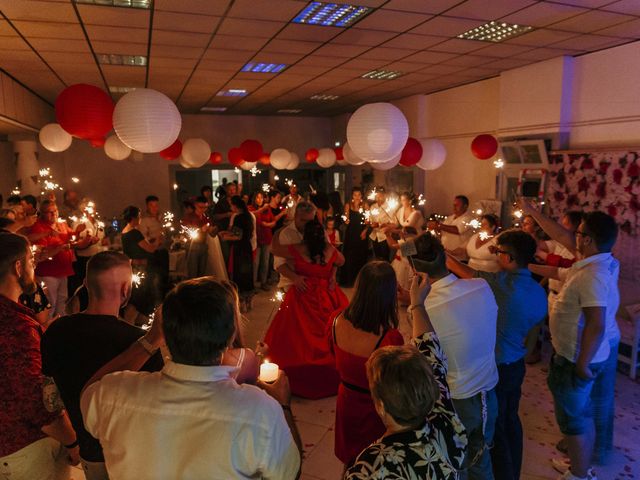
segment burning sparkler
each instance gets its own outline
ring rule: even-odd
[[[262,183],[262,190],[264,193],[268,193],[269,192],[271,188],[269,184],[268,183],[264,183],[263,185]]]
[[[420,194],[418,197],[417,202],[418,206],[424,206],[426,202],[426,199],[425,199],[423,194]]]
[[[373,188],[369,194],[367,195],[367,199],[371,201],[374,201],[376,196],[376,188]]]
[[[280,179],[281,178],[277,175],[274,175],[274,181],[279,181]]]
[[[493,237],[494,236],[484,231],[480,231],[482,232],[479,232],[479,237],[481,241],[485,241]]]
[[[79,183],[79,181],[80,181],[78,177],[71,177],[72,182],[75,183]]]
[[[387,202],[387,204],[389,208],[391,211],[395,211],[398,207],[399,203],[397,199],[395,198],[390,198]]]
[[[145,273],[143,272],[136,272],[132,274],[132,283],[135,288],[141,287],[140,286],[145,277]]]
[[[175,191],[179,189],[177,188],[179,188],[177,183],[174,183],[173,186],[173,190]]]
[[[252,176],[253,177],[255,177],[259,172],[259,168],[258,170],[257,166],[254,166],[249,170]]]
[[[240,174],[241,172],[241,170],[239,168],[235,167],[234,169],[234,173],[236,174]]]
[[[163,214],[163,228],[169,229],[172,231],[174,230],[173,225],[174,217],[175,217],[173,213],[169,211]]]
[[[11,191],[11,195],[20,195],[21,193],[20,189],[16,187]]]
[[[495,160],[494,161],[493,163],[496,169],[501,169],[504,167],[504,163],[503,159],[499,158]]]

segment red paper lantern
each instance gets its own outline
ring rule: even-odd
[[[471,145],[471,149],[472,153],[475,157],[479,159],[484,160],[488,159],[492,157],[496,154],[498,147],[498,142],[494,136],[487,134],[481,134],[474,138]]]
[[[402,151],[401,158],[399,163],[404,166],[409,167],[416,165],[420,160],[423,154],[423,149],[421,143],[417,140],[415,138],[409,137],[405,146]]]
[[[223,159],[222,154],[219,152],[212,152],[209,158],[209,162],[214,165],[217,165],[222,163]]]
[[[263,153],[263,147],[259,141],[249,139],[241,143],[240,149],[242,153],[242,157],[245,161],[250,162],[257,162]]]
[[[308,150],[307,151],[305,155],[306,161],[309,163],[315,163],[319,156],[319,152],[316,148],[312,148]]]
[[[336,155],[336,160],[339,161],[344,160],[343,147],[340,146],[340,147],[333,148]]]
[[[229,162],[232,165],[237,167],[244,163],[245,159],[243,157],[242,149],[235,147],[231,148],[228,152],[228,156]]]
[[[167,160],[173,160],[177,158],[181,155],[182,149],[182,142],[177,139],[174,143],[165,149],[159,152],[159,155],[163,158]]]
[[[106,140],[103,136],[98,138],[94,138],[89,140],[89,142],[93,148],[100,148],[104,146],[106,142]]]
[[[57,98],[55,104],[56,119],[63,129],[73,136],[84,139],[95,139],[102,138],[113,129],[112,119],[114,108],[114,104],[110,96],[98,87],[84,84],[75,84],[64,89]]]
[[[270,154],[265,152],[265,153],[262,154],[259,159],[258,162],[263,165],[268,166],[270,165]]]

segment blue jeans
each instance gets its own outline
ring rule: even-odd
[[[610,340],[610,354],[608,359],[604,363],[602,370],[595,380],[591,393],[591,401],[596,434],[593,456],[594,463],[601,465],[607,464],[610,455],[613,449],[613,439],[615,404],[615,388],[618,350],[620,339],[618,338]]]
[[[494,480],[491,458],[489,451],[493,443],[498,408],[495,389],[491,389],[484,396],[484,406],[482,393],[466,399],[453,399],[453,403],[460,419],[466,429],[469,442],[465,464],[470,465],[467,469],[460,472],[459,480]],[[486,413],[486,418],[483,413],[483,409]]]

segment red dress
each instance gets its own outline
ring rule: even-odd
[[[330,338],[335,354],[335,360],[341,381],[339,386],[336,407],[335,446],[335,456],[347,465],[351,465],[363,450],[383,435],[386,429],[376,411],[370,394],[365,364],[368,358],[352,354],[343,350],[336,344],[333,327],[330,331]],[[389,329],[381,338],[375,349],[390,345],[404,345],[404,340],[398,329]]]
[[[335,310],[347,308],[348,299],[336,284],[331,290],[329,284],[337,252],[323,265],[310,263],[302,257],[294,247],[288,247],[294,258],[294,268],[296,273],[306,278],[306,289],[303,293],[293,286],[289,288],[279,309],[270,325],[264,340],[270,347],[270,359],[286,372],[289,379],[292,393],[297,396],[314,399],[332,396],[337,393],[339,380],[326,332]]]

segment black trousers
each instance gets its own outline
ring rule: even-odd
[[[374,256],[377,260],[381,260],[389,262],[390,260],[390,249],[388,243],[385,241],[380,242],[375,240],[372,243]]]
[[[491,452],[494,475],[496,480],[519,480],[522,462],[523,450],[523,431],[518,412],[521,395],[521,387],[524,380],[526,370],[524,358],[514,363],[498,365],[499,381],[495,389],[498,403],[498,412],[494,440],[494,447]]]

